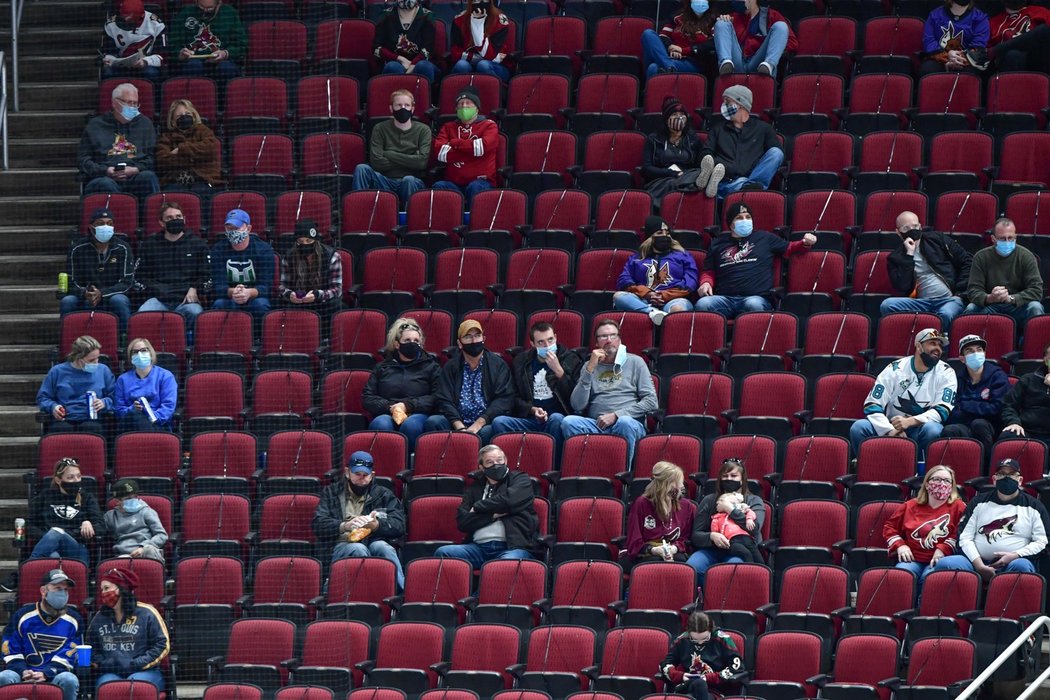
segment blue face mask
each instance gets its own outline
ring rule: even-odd
[[[745,220],[741,220],[733,222],[733,231],[737,236],[745,238],[751,235],[753,231],[753,222],[750,218]]]
[[[998,254],[1004,257],[1009,256],[1014,250],[1016,246],[1016,241],[1005,241],[997,240],[995,243],[995,247]]]
[[[145,369],[151,365],[151,357],[149,352],[138,352],[133,355],[131,360],[134,367],[141,369]]]
[[[708,0],[691,0],[690,5],[693,12],[697,15],[702,15],[707,12],[709,8],[709,4]]]
[[[986,355],[984,352],[975,352],[965,356],[965,363],[968,368],[976,371],[984,366]]]
[[[101,243],[108,243],[114,234],[114,227],[107,225],[96,226],[94,230],[94,236],[97,241]]]
[[[67,590],[49,590],[45,595],[45,599],[48,605],[55,610],[61,610],[65,608],[68,603],[69,594]]]
[[[142,510],[147,505],[143,500],[135,498],[131,498],[123,501],[121,506],[124,511],[129,514],[133,514]]]
[[[557,350],[557,344],[553,344],[546,347],[536,347],[538,357],[542,358],[546,357],[548,353],[552,353],[556,354]]]
[[[140,112],[138,108],[133,107],[126,105],[122,105],[121,110],[121,115],[126,121],[130,121],[134,119],[139,116]]]
[[[83,369],[86,373],[92,374],[98,371],[100,365],[97,361],[93,363],[88,363],[84,364]]]

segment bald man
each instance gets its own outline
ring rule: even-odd
[[[972,256],[949,236],[939,232],[924,231],[916,214],[905,210],[896,219],[896,230],[902,242],[888,257],[888,271],[892,285],[899,296],[889,298],[882,302],[880,309],[882,315],[901,312],[924,312],[937,314],[941,318],[943,332],[947,333],[953,320],[964,308],[962,297],[967,290]]]

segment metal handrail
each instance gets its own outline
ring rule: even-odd
[[[9,163],[7,105],[6,70],[5,53],[0,50],[0,139],[2,139],[2,169],[5,171],[9,169]]]
[[[1050,633],[1050,617],[1044,615],[1033,621],[978,677],[974,679],[955,700],[965,700],[976,695],[980,688],[1003,663],[1012,659],[1014,654],[1029,638],[1041,626],[1045,626]],[[1028,686],[1022,694],[1018,696],[1017,700],[1025,700],[1038,690],[1043,682],[1050,678],[1050,667],[1048,667]]]
[[[24,0],[11,0],[11,60],[12,82],[12,101],[13,107],[12,111],[16,112],[20,112],[19,99],[19,74],[18,70],[19,54],[18,38],[21,18],[24,5]]]

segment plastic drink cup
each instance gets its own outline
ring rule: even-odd
[[[83,667],[87,667],[91,665],[92,649],[92,645],[77,645],[76,650],[77,665]]]

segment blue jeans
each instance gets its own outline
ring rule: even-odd
[[[424,426],[423,432],[447,432],[452,430],[451,424],[448,419],[441,415],[432,415],[426,419]],[[480,440],[482,445],[488,445],[493,434],[493,424],[487,424],[479,430],[477,434]]]
[[[407,176],[400,178],[390,178],[378,172],[368,164],[359,164],[354,170],[352,187],[353,191],[366,190],[381,190],[397,193],[402,209],[406,208],[408,201],[412,194],[425,188],[423,181],[413,176]]]
[[[424,432],[427,414],[412,414],[405,419],[400,426],[396,425],[390,415],[381,415],[374,418],[369,425],[369,430],[380,431],[401,432],[407,439],[409,453],[413,453],[417,438]]]
[[[713,295],[700,298],[695,305],[695,311],[708,311],[720,314],[727,318],[733,318],[740,313],[756,311],[768,311],[772,309],[771,303],[764,297],[756,295],[750,296],[727,296]]]
[[[366,544],[362,543],[340,542],[333,548],[332,562],[347,558],[376,556],[389,560],[395,565],[396,579],[399,591],[404,589],[404,573],[397,553],[394,547],[385,541],[377,540]]]
[[[160,671],[154,670],[146,670],[132,673],[124,676],[114,673],[109,673],[101,674],[97,680],[96,687],[100,686],[105,682],[127,680],[145,682],[153,685],[159,690],[163,690],[164,686],[164,680],[163,675]]]
[[[917,595],[921,595],[922,587],[926,577],[935,570],[935,566],[921,563],[916,561],[910,562],[898,562],[895,567],[909,571],[916,577],[916,591]]]
[[[903,312],[914,313],[935,313],[940,317],[943,329],[947,332],[950,328],[954,318],[962,312],[963,306],[961,298],[954,296],[947,297],[927,298],[892,297],[887,299],[880,304],[880,312],[883,316],[893,313]]]
[[[480,60],[474,65],[465,59],[460,59],[454,65],[451,71],[453,73],[467,73],[476,72],[482,74],[492,75],[498,78],[503,82],[507,82],[511,75],[509,70],[501,64],[486,60]]]
[[[432,63],[426,60],[421,60],[414,65],[413,74],[427,78],[433,84],[437,77],[438,72],[436,66]],[[382,72],[386,74],[407,74],[406,68],[397,60],[385,63]]]
[[[771,67],[771,73],[775,78],[777,66],[788,42],[789,36],[787,24],[783,22],[775,22],[769,27],[767,36],[755,54],[750,57],[744,57],[733,22],[720,20],[715,22],[713,38],[719,65],[726,61],[732,61],[736,73],[754,73],[763,61]]]
[[[139,78],[153,82],[160,82],[162,75],[161,68],[147,65],[141,68],[109,66],[103,65],[100,70],[101,80],[119,77]]]
[[[119,417],[118,424],[121,432],[135,432],[152,431],[171,432],[171,427],[169,423],[151,422],[145,412],[132,409],[122,416]]]
[[[693,311],[693,305],[688,298],[679,298],[666,302],[662,308],[653,305],[630,292],[621,291],[615,293],[613,298],[614,306],[617,310],[638,311],[648,313],[655,309],[671,313],[681,311]]]
[[[472,567],[479,568],[486,562],[496,559],[531,559],[532,555],[524,549],[508,549],[505,541],[492,541],[479,544],[471,543],[460,545],[445,545],[438,548],[433,556],[463,559],[471,563]]]
[[[937,570],[956,570],[975,571],[972,562],[963,555],[952,555],[943,557],[939,560],[935,568]],[[1009,563],[1002,571],[1009,572],[1032,573],[1037,573],[1036,569],[1031,560],[1021,557]]]
[[[52,529],[47,531],[35,545],[30,555],[30,559],[52,558],[75,559],[82,561],[86,566],[90,566],[87,547],[66,532]]]
[[[57,686],[62,690],[63,700],[77,700],[79,689],[79,681],[76,675],[71,672],[61,672],[54,677],[50,683]],[[13,670],[6,670],[0,673],[0,687],[20,683],[22,682],[21,676]]]
[[[702,587],[703,586],[707,570],[712,566],[719,563],[743,563],[739,557],[732,556],[729,549],[723,549],[715,547],[697,549],[688,559],[686,563],[695,569],[697,577],[697,584]]]
[[[489,181],[483,178],[477,178],[463,187],[447,180],[442,180],[438,181],[433,184],[433,189],[447,189],[459,191],[463,194],[466,200],[466,208],[469,210],[473,197],[480,192],[492,189],[493,187]]]
[[[144,302],[140,307],[138,311],[173,311],[181,315],[184,319],[187,332],[191,331],[197,316],[203,312],[203,308],[201,304],[197,303],[181,303],[173,308],[154,297]]]
[[[173,66],[178,66],[177,72],[186,77],[197,77],[206,76],[224,82],[240,76],[240,68],[236,62],[228,60],[215,62],[198,59],[175,61]]]
[[[732,180],[721,182],[718,187],[717,199],[723,199],[730,194],[740,191],[747,184],[758,184],[764,189],[768,189],[770,182],[777,172],[784,160],[784,153],[781,148],[775,147],[766,151],[747,177],[738,177]]]
[[[80,310],[103,310],[112,312],[117,316],[120,333],[126,332],[130,313],[130,300],[127,295],[118,293],[102,298],[97,307],[92,307],[86,299],[80,299],[76,296],[71,294],[63,297],[60,302],[60,314],[63,316],[69,313]]]
[[[927,449],[929,444],[940,437],[943,427],[942,423],[930,421],[906,430],[906,435],[917,443],[921,456]],[[863,418],[854,422],[850,430],[850,440],[854,455],[859,454],[859,447],[864,440],[877,435],[875,428],[867,418]]]
[[[643,64],[646,68],[647,78],[653,77],[661,69],[669,71],[693,73],[698,73],[696,66],[690,61],[679,59],[671,59],[667,50],[656,31],[648,29],[642,33],[641,40],[643,56]]]
[[[998,303],[980,307],[972,303],[966,306],[964,313],[1000,314],[1012,316],[1015,320],[1019,328],[1023,328],[1026,321],[1031,318],[1044,314],[1045,310],[1041,302],[1033,301],[1022,307],[1006,303]]]
[[[271,307],[270,300],[263,296],[257,296],[249,301],[247,304],[241,305],[229,298],[217,298],[213,304],[213,309],[226,310],[243,310],[249,312],[257,321],[261,322],[263,317],[269,312]]]
[[[634,451],[636,442],[645,436],[647,432],[644,420],[640,421],[629,416],[622,416],[611,426],[603,430],[598,427],[596,420],[588,417],[572,415],[565,417],[562,423],[562,436],[564,441],[575,435],[586,434],[609,434],[618,435],[626,439],[628,444],[627,465],[632,464]]]
[[[118,193],[125,192],[133,195],[141,199],[160,191],[159,180],[154,172],[146,170],[122,182],[116,180],[107,176],[93,178],[86,183],[83,190],[83,194],[100,193]]]

